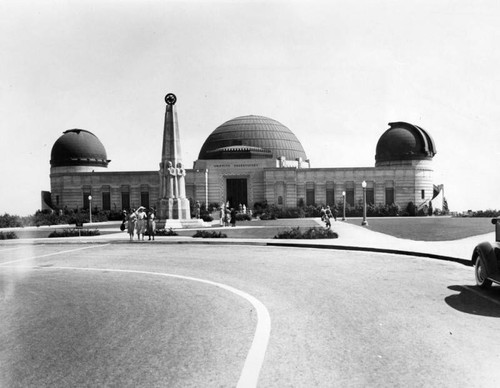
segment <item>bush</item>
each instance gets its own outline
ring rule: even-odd
[[[20,217],[15,215],[10,215],[7,213],[3,214],[5,215],[0,216],[0,228],[17,227],[22,227],[22,221]]]
[[[178,236],[178,233],[176,232],[171,228],[168,229],[170,230],[162,229],[157,229],[155,232],[156,235],[159,236]]]
[[[495,218],[500,216],[500,211],[496,210],[488,209],[487,210],[473,211],[471,215],[473,217],[478,217]]]
[[[198,230],[193,237],[196,238],[227,238],[227,235],[220,232],[212,231]]]
[[[63,229],[62,233],[56,230],[50,233],[48,237],[50,238],[57,237],[68,237],[87,236],[96,236],[100,235],[100,234],[99,230],[81,229],[80,230],[76,229]]]
[[[409,216],[416,216],[416,211],[417,211],[416,207],[412,201],[410,201],[407,206],[407,208],[406,210]]]
[[[307,229],[306,231],[302,232],[299,227],[295,227],[297,228],[292,228],[279,233],[273,239],[317,239],[338,238],[338,234],[330,229],[320,228],[315,227]]]
[[[18,239],[18,236],[14,233],[16,232],[9,231],[11,232],[5,232],[5,233],[0,231],[0,240],[17,239]]]
[[[262,220],[262,216],[261,215],[268,211],[268,207],[267,201],[262,201],[264,202],[258,202],[254,203],[253,210],[253,215],[256,217],[260,217]],[[266,219],[270,219],[268,218],[263,218]]]
[[[249,221],[253,218],[248,214],[244,213],[237,213],[236,216],[236,220],[239,221]]]

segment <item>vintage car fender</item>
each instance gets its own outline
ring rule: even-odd
[[[496,273],[498,269],[497,259],[495,255],[495,246],[488,242],[482,242],[476,246],[473,252],[471,260],[473,265],[475,265],[479,254],[481,254],[484,259],[484,265],[486,270],[487,276]]]

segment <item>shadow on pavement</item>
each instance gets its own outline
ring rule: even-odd
[[[451,290],[459,292],[458,294],[454,294],[446,297],[445,302],[451,307],[459,311],[470,314],[477,315],[500,318],[500,287],[494,286],[487,290],[483,290],[476,286],[453,285],[448,287]]]

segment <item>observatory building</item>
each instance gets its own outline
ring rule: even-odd
[[[190,218],[186,208],[195,201],[207,204],[229,202],[232,207],[243,205],[251,209],[255,203],[266,201],[279,207],[295,207],[300,203],[307,205],[338,205],[343,203],[344,195],[347,203],[353,206],[360,204],[363,197],[362,181],[366,182],[366,201],[376,205],[395,204],[405,209],[410,201],[418,208],[428,205],[434,196],[434,188],[432,160],[436,152],[434,141],[425,129],[406,122],[391,122],[375,145],[375,163],[373,167],[351,168],[313,168],[304,148],[292,130],[274,119],[251,115],[230,119],[211,132],[203,144],[192,169],[186,169],[182,162],[175,96],[167,99],[162,155],[158,155],[160,167],[149,171],[112,172],[108,167],[110,163],[105,147],[94,133],[83,129],[68,129],[58,138],[52,147],[50,163],[50,193],[42,207],[61,208],[89,208],[89,195],[95,208],[102,210],[117,210],[152,206],[160,210],[160,218]]]

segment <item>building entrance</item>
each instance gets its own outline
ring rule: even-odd
[[[227,179],[226,186],[227,184],[226,195],[226,200],[229,201],[230,207],[237,208],[240,204],[248,207],[247,190],[247,178],[234,178],[232,179]]]

